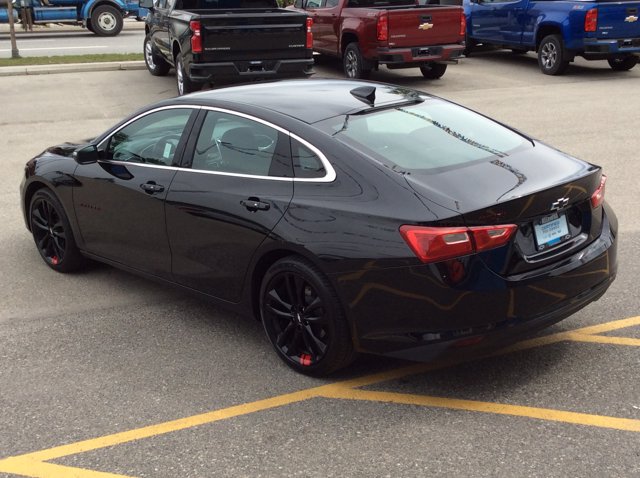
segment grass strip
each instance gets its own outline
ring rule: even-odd
[[[143,60],[144,58],[142,53],[127,53],[125,54],[96,54],[76,55],[54,56],[33,57],[11,58],[0,58],[0,67],[9,66],[42,65],[55,64],[82,63],[107,62],[115,62]]]

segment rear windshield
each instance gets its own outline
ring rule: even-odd
[[[482,116],[461,107],[442,100],[429,98],[422,103],[386,109],[371,113],[330,118],[317,124],[324,130],[351,147],[375,158],[397,170],[407,171],[434,172],[496,157],[503,157],[529,142],[522,136]]]

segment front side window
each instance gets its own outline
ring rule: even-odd
[[[198,170],[260,176],[293,177],[289,152],[288,137],[274,128],[259,122],[243,117],[217,111],[208,111],[198,136],[192,162],[192,168]]]
[[[175,154],[192,111],[185,108],[163,110],[148,114],[132,122],[118,131],[109,139],[107,147],[104,153],[104,159],[137,163],[144,163],[168,166],[173,164]]]

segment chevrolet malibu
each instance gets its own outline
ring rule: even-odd
[[[239,86],[170,99],[142,109],[91,141],[54,145],[27,163],[21,189],[23,214],[42,260],[57,272],[72,272],[93,259],[178,286],[259,318],[278,356],[293,369],[311,375],[325,375],[349,364],[358,352],[425,361],[451,353],[477,354],[509,342],[569,316],[600,297],[615,279],[617,220],[604,198],[606,178],[600,167],[565,154],[493,120],[424,92],[386,84],[340,80],[305,80]]]

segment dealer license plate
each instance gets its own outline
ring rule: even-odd
[[[539,251],[545,250],[562,242],[570,238],[570,236],[566,216],[561,213],[555,213],[541,218],[538,222],[534,224],[534,230],[537,247]]]

